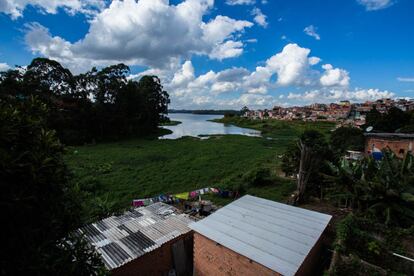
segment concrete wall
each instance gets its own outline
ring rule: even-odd
[[[365,153],[369,154],[372,153],[373,147],[375,147],[381,150],[387,148],[387,147],[391,149],[399,158],[404,158],[405,154],[409,151],[413,151],[414,142],[413,140],[405,139],[397,140],[399,139],[386,139],[378,137],[367,137],[365,143]]]
[[[191,275],[193,269],[192,266],[193,245],[192,232],[188,233],[170,241],[164,244],[160,247],[118,268],[111,271],[111,275],[117,276],[156,275],[167,275],[170,270],[174,268],[174,259],[173,252],[172,248],[174,244],[178,242],[182,239],[184,243],[186,249],[187,261],[187,272],[181,275]]]
[[[194,235],[194,271],[196,276],[207,276],[214,275],[216,276],[225,275],[281,275],[249,259],[207,238],[206,237],[195,232]]]

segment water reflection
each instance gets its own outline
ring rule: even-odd
[[[198,137],[208,135],[233,134],[239,135],[254,136],[261,136],[260,131],[245,128],[241,128],[236,126],[231,125],[227,125],[208,121],[208,120],[217,119],[222,117],[222,115],[201,115],[178,113],[173,114],[169,114],[170,119],[176,121],[182,122],[181,124],[174,126],[166,126],[162,127],[173,131],[173,133],[160,137],[160,139],[176,139],[180,138],[184,136],[189,136]]]

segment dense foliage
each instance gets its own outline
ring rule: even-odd
[[[407,111],[405,112],[400,109],[396,107],[392,107],[387,113],[381,113],[375,108],[368,112],[366,116],[366,127],[371,126],[373,127],[374,131],[381,132],[393,132],[414,133],[414,113],[411,111]]]
[[[327,170],[326,160],[332,161],[333,154],[325,136],[320,131],[310,129],[312,130],[306,130],[300,135],[299,139],[295,139],[286,149],[282,157],[282,161],[281,168],[286,175],[291,176],[298,176],[297,199],[299,201],[303,201],[304,197],[308,197],[312,195],[319,195],[321,187],[321,174]]]
[[[48,129],[46,119],[48,112],[46,104],[30,96],[27,100],[12,104],[0,101],[0,180],[1,190],[0,197],[2,225],[0,268],[0,275],[97,275],[104,274],[105,270],[99,256],[93,251],[81,237],[71,234],[74,230],[80,226],[80,204],[75,187],[70,184],[66,167],[63,161],[63,147],[55,136],[55,132]]]
[[[107,67],[100,70],[95,68],[83,74],[75,75],[55,61],[37,57],[26,69],[20,68],[0,73],[0,100],[13,103],[27,99],[31,96],[36,96],[48,106],[47,123],[48,127],[56,130],[58,138],[65,144],[81,144],[87,142],[117,139],[127,137],[142,135],[154,132],[159,124],[165,117],[169,100],[168,94],[164,91],[159,79],[155,76],[144,76],[138,81],[128,80],[129,68],[122,64]]]
[[[335,264],[332,268],[331,275],[413,275],[414,271],[414,267],[411,262],[402,258],[395,256],[393,252],[405,256],[412,254],[412,244],[414,241],[414,226],[409,228],[391,227],[384,227],[384,225],[376,221],[357,214],[349,213],[337,226],[337,240],[335,244],[336,253]]]
[[[358,151],[364,151],[364,143],[365,139],[362,130],[358,128],[352,127],[340,127],[334,130],[330,137],[330,142],[333,151],[337,154],[342,155],[345,151],[349,150]]]
[[[370,157],[356,162],[354,162],[343,159],[339,166],[332,166],[332,170],[335,177],[336,188],[341,195],[348,198],[349,206],[385,225],[395,225],[405,227],[414,225],[414,158],[411,154],[407,154],[403,160],[399,159],[390,151],[384,151],[384,156],[382,160],[378,161]]]

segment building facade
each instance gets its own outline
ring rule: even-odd
[[[414,143],[414,134],[392,133],[366,133],[365,136],[366,137],[365,142],[365,153],[369,155],[377,151],[381,151],[384,149],[390,149],[397,157],[402,158],[409,152],[412,152]]]

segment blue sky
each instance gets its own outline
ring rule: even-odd
[[[300,105],[315,102],[333,102],[346,99],[353,101],[371,100],[382,97],[414,97],[414,1],[408,0],[228,0],[138,0],[111,1],[91,0],[0,0],[0,71],[16,65],[27,65],[34,57],[43,56],[57,60],[76,73],[87,71],[92,66],[99,67],[121,62],[128,64],[132,70],[131,78],[138,78],[144,74],[155,74],[160,76],[164,86],[170,94],[173,108],[239,108],[245,105],[260,108],[276,105]]]

